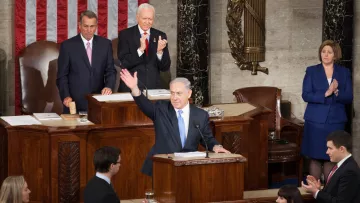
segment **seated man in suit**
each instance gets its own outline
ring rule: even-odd
[[[147,175],[152,176],[152,162],[151,157],[156,154],[167,154],[184,151],[197,151],[199,142],[205,147],[205,143],[201,138],[200,130],[201,131],[206,140],[209,149],[215,152],[221,152],[230,153],[219,144],[212,135],[212,131],[209,126],[209,118],[207,112],[193,105],[189,104],[189,99],[191,95],[190,82],[185,78],[176,78],[170,82],[170,88],[171,94],[170,101],[157,101],[155,104],[150,101],[139,91],[137,73],[136,71],[133,77],[130,72],[125,69],[122,69],[121,76],[122,81],[129,87],[136,103],[145,115],[149,117],[154,122],[155,132],[155,144],[150,151],[143,165],[142,172]]]
[[[87,184],[84,191],[84,203],[119,203],[120,201],[111,183],[111,179],[119,170],[121,158],[120,153],[121,153],[120,149],[113,147],[106,146],[99,149],[95,152],[93,161],[96,173],[96,174]]]
[[[69,103],[75,100],[77,111],[87,111],[88,104],[86,98],[86,94],[103,94],[107,95],[112,93],[112,88],[114,88],[116,76],[116,70],[114,66],[112,46],[111,41],[103,37],[95,35],[97,27],[97,15],[93,12],[88,10],[81,13],[79,20],[79,26],[80,34],[77,35],[61,43],[60,51],[58,61],[57,86],[64,105],[64,113],[69,113]]]
[[[121,62],[122,66],[130,71],[131,73],[138,72],[139,80],[145,84],[140,84],[140,88],[157,89],[161,88],[160,77],[160,71],[164,72],[169,70],[171,62],[167,42],[167,37],[165,33],[159,30],[152,28],[153,21],[155,16],[155,10],[153,6],[147,3],[143,3],[138,8],[136,15],[137,25],[123,30],[119,32],[118,40],[118,58]],[[119,92],[128,92],[130,91],[123,82],[120,81]]]
[[[320,180],[316,180],[314,177],[309,175],[307,178],[308,186],[302,182],[302,186],[308,193],[312,193],[317,202],[327,203],[331,202],[360,203],[360,170],[358,165],[354,159],[351,153],[352,149],[352,138],[350,134],[346,132],[341,130],[342,131],[335,131],[328,135],[327,140],[327,146],[328,148],[326,153],[329,155],[331,162],[335,162],[336,164],[330,173],[327,179],[326,184],[322,190],[321,187]]]

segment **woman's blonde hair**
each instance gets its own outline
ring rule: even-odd
[[[0,192],[0,203],[22,203],[22,193],[25,182],[25,180],[23,176],[9,176],[3,181]]]

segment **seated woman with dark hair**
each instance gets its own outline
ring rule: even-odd
[[[278,192],[278,197],[276,201],[278,203],[303,203],[303,200],[301,194],[299,190],[296,186],[292,185],[285,185],[281,187]]]
[[[0,203],[25,203],[29,202],[29,195],[31,192],[28,188],[28,186],[23,176],[8,176],[3,182],[0,191]]]

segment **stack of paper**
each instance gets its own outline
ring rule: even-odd
[[[118,101],[133,101],[133,98],[131,94],[129,93],[115,93],[117,94],[105,95],[99,95],[93,96],[95,99],[101,102]]]
[[[204,152],[194,151],[196,152],[190,152],[178,153],[174,153],[174,156],[177,157],[188,157],[186,158],[193,157],[205,157],[206,155],[206,153]]]
[[[170,96],[170,91],[166,89],[149,89],[147,92],[149,96],[154,97]],[[146,90],[143,90],[144,95],[146,95]]]
[[[62,119],[58,114],[54,113],[34,113],[33,116],[37,119],[41,121],[42,120],[60,120]]]
[[[40,122],[33,117],[29,115],[24,115],[20,116],[6,116],[0,117],[2,119],[12,126],[27,125],[43,125]]]

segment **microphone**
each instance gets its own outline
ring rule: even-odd
[[[209,152],[207,143],[200,129],[200,125],[198,121],[194,121],[193,125],[194,123],[194,125],[198,130],[205,144],[206,150],[206,157],[204,158],[209,158]]]
[[[146,97],[148,100],[148,90],[146,85],[138,78],[138,83],[140,83],[140,85],[144,88],[145,88]],[[127,68],[123,67],[120,60],[114,60],[114,64],[122,69],[126,69]]]

